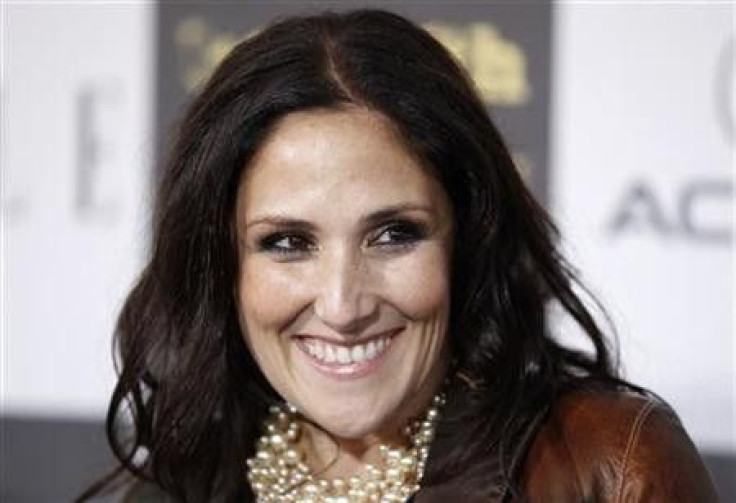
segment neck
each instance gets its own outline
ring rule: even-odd
[[[305,454],[307,463],[315,473],[319,473],[321,477],[329,479],[340,477],[346,479],[355,475],[360,476],[364,473],[366,464],[380,465],[382,461],[380,450],[380,445],[388,445],[392,447],[408,447],[410,441],[397,433],[395,435],[373,436],[357,439],[336,438],[311,424],[306,424],[303,429],[302,441],[300,446]]]
[[[409,441],[397,446],[389,435],[387,444],[380,442],[381,438],[354,440],[331,440],[328,433],[304,422],[300,428],[296,421],[289,421],[289,412],[273,408],[271,419],[266,421],[265,430],[270,433],[259,441],[256,455],[248,460],[248,479],[258,496],[258,501],[282,501],[282,496],[288,494],[292,501],[312,500],[321,501],[328,497],[339,497],[341,501],[349,501],[351,496],[369,497],[370,501],[404,501],[418,490],[426,463],[429,446],[434,436],[434,425],[444,399],[442,394],[438,394],[433,399],[424,416],[413,421],[405,430]],[[297,441],[300,429],[302,433],[299,447],[306,456],[306,461],[296,448],[289,447],[288,440]],[[358,475],[367,470],[372,480],[366,480]],[[333,445],[332,455],[327,453],[328,441]],[[363,466],[374,460],[378,461],[369,468]]]
[[[404,428],[423,415],[432,404],[435,395],[442,386],[442,380],[450,359],[446,357],[441,359],[442,371],[435,373],[436,377],[419,393],[415,394],[403,414],[395,418],[393,424],[379,433],[375,433],[362,438],[354,439],[337,437],[310,423],[302,421],[302,435],[299,448],[305,455],[305,462],[314,472],[324,479],[341,478],[346,479],[354,475],[363,476],[367,464],[380,467],[384,464],[380,449],[382,445],[392,448],[410,448],[410,440],[403,432]]]

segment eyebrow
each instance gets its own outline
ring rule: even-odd
[[[368,227],[372,226],[398,216],[406,212],[418,211],[433,214],[435,209],[431,206],[411,203],[399,203],[401,204],[391,205],[365,215],[360,218],[361,225]],[[256,218],[246,223],[245,229],[261,224],[268,224],[277,226],[294,228],[296,230],[315,231],[317,226],[310,221],[291,217],[284,215],[274,214]]]

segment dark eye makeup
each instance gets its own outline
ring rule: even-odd
[[[279,254],[283,255],[296,254],[304,254],[315,250],[316,247],[310,237],[302,233],[291,231],[279,231],[261,237],[258,241],[258,247],[259,251]]]
[[[368,233],[366,244],[367,248],[376,248],[382,252],[400,252],[412,247],[428,236],[429,232],[427,225],[422,222],[409,219],[394,219],[376,226]],[[275,255],[280,259],[299,259],[319,249],[314,236],[302,230],[285,229],[269,233],[256,239],[257,251]]]
[[[408,220],[394,220],[380,226],[373,235],[369,242],[370,246],[388,247],[395,248],[403,248],[414,245],[418,242],[426,238],[428,234],[428,230],[425,224],[416,221]]]

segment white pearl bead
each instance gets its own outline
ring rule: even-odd
[[[409,447],[399,448],[380,445],[379,450],[384,468],[366,464],[364,477],[351,476],[348,480],[337,478],[330,481],[313,476],[296,446],[301,430],[297,422],[296,409],[289,405],[271,408],[271,415],[263,424],[267,436],[260,437],[256,445],[256,456],[247,460],[247,479],[256,493],[258,503],[336,503],[403,502],[417,490],[426,464],[430,444],[434,436],[434,426],[438,416],[437,406],[445,401],[439,394],[433,401],[434,405],[426,411],[424,418],[413,422],[404,428]]]

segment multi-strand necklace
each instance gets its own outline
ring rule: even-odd
[[[353,476],[348,479],[336,478],[329,480],[319,477],[310,470],[296,446],[301,433],[296,409],[289,405],[273,406],[264,425],[264,433],[257,443],[255,456],[247,461],[249,481],[259,503],[333,503],[404,502],[419,489],[440,409],[445,400],[443,393],[438,393],[433,399],[424,416],[406,427],[405,431],[408,441],[408,447],[398,447],[380,446],[381,465],[366,465],[364,476]]]

